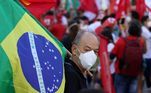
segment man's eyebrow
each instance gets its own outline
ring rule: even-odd
[[[85,48],[92,49],[95,51],[98,51],[99,49],[100,48],[94,49],[87,45],[86,47],[85,45]]]
[[[87,46],[84,47],[86,48],[93,49],[91,47],[87,45]]]

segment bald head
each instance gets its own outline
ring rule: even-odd
[[[86,42],[85,41],[93,40],[99,42],[99,38],[98,37],[95,33],[91,32],[83,31],[79,31],[76,36],[73,42],[73,44],[76,44],[78,45],[82,42],[80,41],[84,42],[82,41]]]

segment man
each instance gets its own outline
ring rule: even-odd
[[[112,51],[110,55],[110,58],[113,59],[116,57],[117,59],[115,65],[115,81],[114,79],[116,93],[141,93],[136,90],[139,89],[140,85],[138,85],[137,80],[139,76],[142,72],[142,56],[146,51],[145,47],[145,43],[143,39],[142,37],[141,39],[141,27],[140,23],[136,20],[132,20],[129,25],[128,35],[129,34],[126,38],[119,38],[119,39],[115,44],[115,46]]]
[[[70,61],[65,63],[65,74],[66,80],[65,89],[65,93],[78,93],[81,89],[86,88],[87,88],[87,84],[86,71],[88,71],[95,63],[97,58],[97,54],[99,47],[99,40],[96,35],[90,32],[83,31],[79,31],[73,42],[71,50],[72,54],[71,60]]]
[[[145,76],[146,84],[148,88],[151,87],[151,33],[149,29],[148,30],[149,25],[148,24],[149,20],[149,16],[143,16],[141,22],[142,20],[142,25],[143,23],[142,28],[142,34],[141,34],[144,39],[145,39],[146,43],[146,52],[143,56],[144,60],[145,60],[146,66],[144,74]]]

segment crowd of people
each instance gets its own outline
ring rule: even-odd
[[[145,80],[147,87],[151,87],[151,21],[150,17],[146,12],[142,17],[133,9],[126,14],[128,15],[121,16],[118,20],[115,13],[111,14],[108,10],[101,10],[102,14],[94,17],[92,13],[88,11],[76,10],[71,8],[69,12],[61,7],[57,10],[51,10],[47,11],[44,15],[42,15],[40,20],[43,25],[59,40],[72,55],[67,54],[65,61],[65,72],[66,80],[65,89],[65,93],[90,93],[94,92],[95,93],[104,93],[102,88],[101,71],[101,67],[99,59],[99,49],[101,41],[100,37],[107,39],[107,43],[108,43],[107,47],[108,57],[110,60],[110,72],[112,76],[113,83],[116,93],[142,93],[143,80]],[[81,90],[86,88],[93,88],[99,90],[89,90],[93,92],[86,91],[88,90]],[[142,78],[145,77],[145,79]],[[107,93],[109,92],[104,92]]]

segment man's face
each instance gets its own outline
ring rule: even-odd
[[[84,35],[81,39],[78,45],[73,45],[72,50],[73,55],[79,56],[81,52],[82,53],[83,53],[93,50],[95,53],[97,55],[99,47],[99,42],[96,36],[92,34],[88,33],[89,34]],[[77,51],[78,49],[78,53]]]
[[[88,37],[86,38],[82,38],[80,44],[78,45],[78,49],[83,53],[93,50],[97,55],[99,47],[99,43],[97,39],[98,38]]]
[[[72,54],[74,57],[73,61],[77,64],[78,67],[84,70],[89,69],[90,69],[90,67],[94,65],[96,61],[96,57],[98,52],[99,46],[99,41],[96,36],[91,33],[85,33],[81,38],[79,42],[79,44],[74,44],[72,47]],[[85,53],[88,54],[86,57]],[[89,54],[90,53],[92,54]]]

